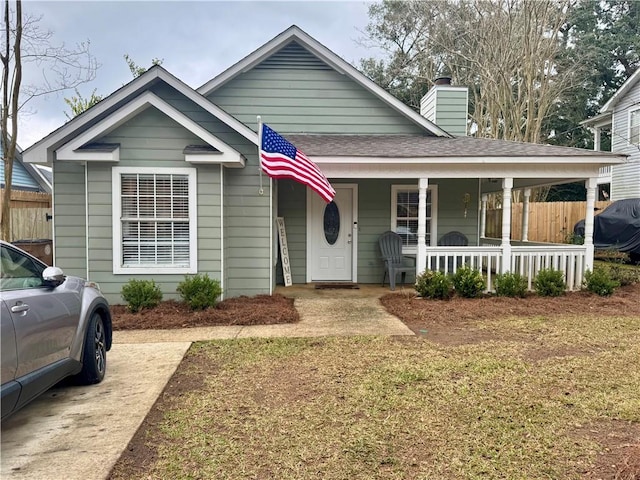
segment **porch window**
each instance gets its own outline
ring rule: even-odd
[[[114,228],[113,233],[114,259],[114,273],[173,273],[177,274],[195,273],[197,268],[196,253],[196,169],[176,169],[119,167],[113,169],[112,187]]]
[[[631,144],[640,145],[640,109],[637,109],[629,112],[629,141]]]
[[[419,192],[417,187],[405,185],[393,185],[392,190],[391,209],[392,217],[391,229],[402,237],[405,253],[417,252],[418,209],[419,199]],[[425,241],[427,245],[431,245],[431,237],[433,229],[433,219],[432,214],[435,198],[435,186],[430,186],[427,191],[426,220],[426,236]]]

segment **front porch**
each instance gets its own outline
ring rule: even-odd
[[[581,289],[586,271],[593,270],[594,253],[593,240],[594,215],[597,186],[597,178],[591,177],[586,180],[587,199],[585,213],[585,236],[583,245],[576,245],[534,242],[528,241],[528,222],[531,187],[522,188],[523,207],[522,216],[522,240],[511,240],[511,207],[513,192],[514,178],[502,178],[502,201],[503,207],[501,239],[485,237],[486,229],[487,193],[481,193],[481,204],[479,214],[479,232],[478,245],[457,247],[447,246],[428,246],[420,244],[421,219],[419,214],[418,223],[418,254],[416,258],[417,272],[428,270],[443,270],[454,274],[460,266],[467,265],[483,272],[487,283],[487,291],[495,291],[495,275],[511,272],[524,276],[527,280],[528,289],[532,291],[536,275],[545,268],[562,271],[568,291]],[[427,183],[423,180],[420,187]]]

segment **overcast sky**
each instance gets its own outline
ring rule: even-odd
[[[293,24],[298,26],[348,62],[358,65],[359,59],[381,54],[360,44],[368,19],[368,8],[371,3],[362,0],[346,1],[212,1],[184,2],[156,1],[69,1],[65,2],[24,0],[23,13],[41,16],[40,27],[53,32],[52,43],[70,46],[89,40],[92,52],[101,66],[94,81],[79,88],[82,96],[89,96],[95,87],[102,96],[111,93],[133,78],[122,56],[127,53],[138,65],[149,67],[153,58],[163,59],[162,66],[192,87],[197,88],[241,59]],[[21,117],[18,141],[23,150],[62,125],[66,120],[65,111],[70,112],[63,99],[74,94],[69,92],[37,99],[27,104],[30,113]],[[41,73],[32,69],[25,73],[24,83],[38,83]]]

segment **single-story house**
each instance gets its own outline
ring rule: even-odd
[[[611,136],[611,151],[628,155],[628,161],[622,164],[605,166],[601,170],[600,175],[601,183],[610,182],[610,197],[612,201],[631,198],[640,198],[640,68],[638,68],[621,86],[616,92],[603,106],[597,115],[580,123],[590,128],[594,133],[594,149],[597,151],[601,150],[601,131],[608,131]]]
[[[599,168],[623,163],[626,156],[587,150],[466,137],[467,89],[446,84],[436,85],[423,100],[422,114],[415,112],[296,26],[292,26],[196,90],[157,65],[24,151],[26,161],[53,166],[55,262],[68,273],[85,276],[99,282],[110,302],[121,303],[120,289],[130,278],[153,279],[169,299],[184,276],[203,272],[220,281],[226,296],[271,293],[282,280],[276,218],[284,218],[292,283],[333,282],[380,283],[384,272],[377,238],[388,229],[402,233],[405,254],[415,255],[418,271],[449,263],[452,255],[485,270],[490,279],[497,272],[518,271],[532,278],[540,267],[562,268],[572,289],[580,286],[584,271],[593,265],[593,207]],[[548,245],[510,238],[510,200],[513,189],[525,189],[525,200],[531,187],[584,180],[588,192],[586,245]],[[257,116],[306,154],[329,179],[338,194],[329,205],[310,189],[291,180],[273,180],[260,173]],[[505,201],[501,239],[484,238],[486,195],[501,191]],[[443,234],[458,231],[468,238],[468,246],[438,246]]]

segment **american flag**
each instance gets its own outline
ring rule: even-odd
[[[336,193],[324,174],[320,170],[306,155],[268,126],[262,123],[260,157],[261,169],[271,178],[288,178],[308,186],[317,193],[328,203],[332,201]]]

